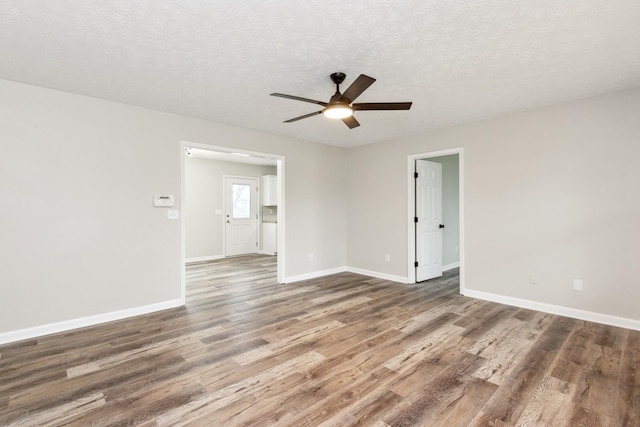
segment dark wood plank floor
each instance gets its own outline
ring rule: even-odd
[[[640,426],[640,332],[611,327],[472,299],[460,296],[457,272],[449,272],[441,279],[418,285],[405,285],[348,273],[287,285],[276,285],[274,257],[250,256],[188,266],[187,307],[0,347],[0,425],[195,426],[280,425],[284,426],[349,425],[394,426],[505,426],[524,425],[571,426]]]

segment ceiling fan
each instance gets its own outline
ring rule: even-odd
[[[289,123],[321,114],[329,118],[340,119],[351,129],[360,126],[359,122],[353,116],[354,111],[381,110],[409,110],[413,102],[388,102],[366,103],[353,103],[364,91],[376,81],[376,79],[362,74],[346,89],[344,93],[340,93],[340,85],[346,77],[345,73],[337,72],[330,75],[331,79],[336,86],[336,93],[330,98],[329,102],[325,102],[296,96],[278,93],[273,93],[269,95],[317,104],[324,107],[322,110],[283,121]]]

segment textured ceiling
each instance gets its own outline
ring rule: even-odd
[[[325,0],[319,1],[264,0],[226,1],[113,0],[109,1],[2,0],[0,11],[0,78],[97,97],[323,143],[347,147],[377,142],[487,117],[640,86],[640,0],[526,0],[448,1]],[[334,89],[328,75],[336,70],[348,74],[343,89],[362,73],[378,79],[357,101],[414,101],[411,111],[388,112],[370,111],[355,114],[362,126],[350,131],[343,123],[318,116],[286,125],[281,121],[318,110],[316,105],[268,96],[274,91],[327,101]]]

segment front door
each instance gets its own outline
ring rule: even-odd
[[[225,255],[229,256],[252,253],[257,253],[258,219],[258,203],[257,190],[258,180],[254,178],[225,177]]]
[[[442,236],[443,232],[442,215],[442,164],[423,160],[416,160],[416,211],[415,215],[417,219],[416,225],[416,281],[418,282],[442,276]]]

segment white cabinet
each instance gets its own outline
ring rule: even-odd
[[[262,223],[263,239],[263,253],[270,255],[276,255],[277,247],[277,223]]]
[[[262,178],[262,202],[263,208],[262,239],[263,254],[276,255],[277,247],[277,218],[278,192],[277,181],[277,175],[264,175]]]
[[[264,175],[262,178],[262,201],[264,206],[277,206],[278,202],[277,185],[277,175]]]

